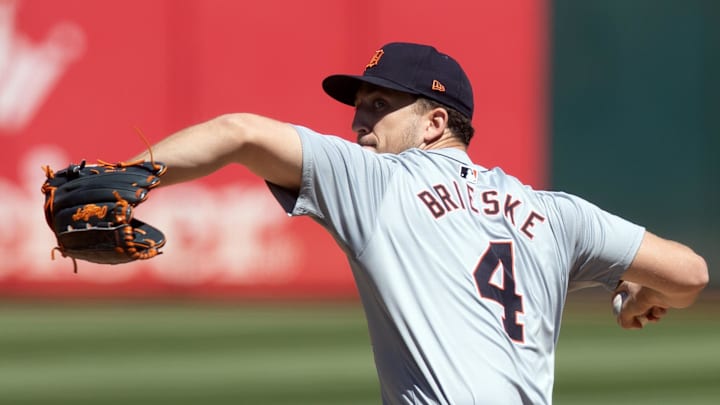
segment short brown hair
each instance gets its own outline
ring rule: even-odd
[[[448,113],[448,127],[452,132],[456,136],[466,145],[468,145],[474,134],[475,130],[470,119],[456,110],[438,102],[422,97],[418,97],[416,106],[423,112],[431,110],[435,108],[444,108]]]

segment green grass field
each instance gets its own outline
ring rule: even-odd
[[[289,404],[379,404],[379,394],[364,319],[357,304],[276,304],[128,303],[34,303],[2,302],[0,306],[0,404]],[[713,304],[701,304],[691,313],[675,313],[660,324],[642,331],[624,331],[615,326],[608,308],[583,305],[566,313],[557,356],[555,404],[716,404],[720,395],[720,320]]]

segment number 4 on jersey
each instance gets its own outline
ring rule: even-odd
[[[503,326],[510,339],[520,343],[524,343],[524,326],[518,323],[517,314],[523,312],[523,297],[516,293],[512,242],[491,242],[488,248],[480,260],[475,270],[474,275],[481,297],[498,302],[504,309]],[[493,276],[500,271],[500,283],[493,281],[498,278]]]

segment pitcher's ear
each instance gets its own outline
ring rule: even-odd
[[[437,107],[425,113],[424,129],[424,140],[425,144],[430,144],[438,140],[444,133],[448,125],[449,115],[446,109],[441,107]]]

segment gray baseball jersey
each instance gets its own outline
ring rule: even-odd
[[[571,288],[598,285],[613,289],[639,247],[645,230],[570,194],[534,190],[498,169],[489,170],[472,163],[466,153],[458,149],[426,150],[412,149],[397,155],[372,153],[337,137],[321,135],[303,127],[296,127],[302,141],[303,157],[302,185],[298,195],[270,185],[275,196],[290,215],[309,215],[329,231],[347,255],[366,314],[383,400],[385,404],[551,404],[554,372],[554,356],[566,294]]]

